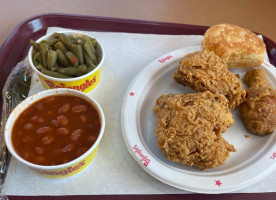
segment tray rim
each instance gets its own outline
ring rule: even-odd
[[[179,35],[183,34],[192,35],[194,34],[199,35],[203,35],[205,31],[209,28],[209,26],[175,23],[166,22],[143,20],[135,19],[117,18],[96,16],[82,15],[75,14],[57,13],[44,13],[36,15],[27,18],[18,24],[3,43],[0,48],[0,73],[6,60],[3,58],[7,58],[12,48],[14,40],[23,32],[24,28],[31,28],[27,26],[37,20],[43,20],[44,23],[51,23],[46,19],[51,18],[68,18],[82,20],[91,20],[104,22],[110,24],[105,25],[100,28],[91,29],[97,31],[125,32],[130,33],[155,34],[166,34]],[[270,39],[263,35],[263,39],[267,46],[266,46],[269,58],[272,65],[276,66],[276,43]],[[2,80],[0,80],[0,87],[2,91],[5,82],[8,76],[9,75],[5,74]],[[36,35],[44,31],[44,33],[47,31],[43,29],[36,30]],[[121,25],[120,27],[114,27],[114,25],[111,29],[110,22],[112,26],[112,24],[116,23]],[[140,26],[138,27],[134,28],[130,28],[126,25],[132,25],[135,24]],[[10,73],[11,69],[21,59],[17,59],[13,66],[8,70],[8,74]],[[73,27],[63,26],[60,23],[55,26],[66,28],[71,28]],[[22,60],[25,55],[26,57],[26,51],[25,53],[21,53],[20,57]],[[142,26],[151,28],[149,29],[140,29],[141,25]],[[90,28],[82,28],[79,30],[91,30]],[[2,105],[2,97],[0,100],[0,105]],[[2,106],[0,106],[0,111],[2,111]],[[122,29],[122,25],[126,26]],[[54,19],[50,22],[53,23]],[[192,34],[189,32],[192,31]],[[163,27],[167,27],[166,29]],[[273,51],[272,53],[269,51]]]
[[[194,34],[202,35],[209,26],[196,25],[166,22],[145,20],[121,18],[106,17],[74,14],[58,13],[43,13],[41,14],[35,15],[28,18],[19,23],[2,44],[0,48],[0,72],[3,71],[3,66],[5,63],[6,59],[5,59],[14,46],[12,42],[16,40],[21,31],[24,31],[30,22],[37,20],[46,20],[51,17],[62,18],[69,18],[81,20],[91,20],[109,23],[109,26],[104,26],[102,30],[96,29],[91,29],[94,31],[100,31],[123,32],[131,33],[154,34],[171,34],[175,35],[179,34],[183,34],[188,31],[187,29],[193,29]],[[91,199],[99,199],[97,198],[114,200],[121,199],[149,199],[153,200],[156,199],[160,200],[167,199],[177,199],[185,197],[185,199],[212,199],[216,200],[217,199],[226,198],[230,200],[239,198],[246,199],[264,198],[269,200],[275,199],[276,195],[275,191],[270,193],[243,193],[221,194],[167,194],[157,195],[159,194],[151,195],[83,195],[61,196],[41,196],[42,199],[70,199],[70,200],[86,198]],[[146,31],[138,29],[139,28],[134,29],[127,27],[125,29],[117,28],[111,28],[114,23],[118,23],[122,25],[134,25],[134,24],[145,27],[149,27],[153,28]],[[263,38],[266,44],[270,45],[266,47],[270,49],[276,48],[276,43],[270,39],[263,35]],[[8,195],[9,199],[34,199],[38,196],[22,196]],[[269,53],[269,58],[273,60],[272,64],[275,66],[276,62],[276,52],[274,56]],[[0,84],[1,90],[2,91],[5,82],[7,78],[2,76],[3,79]],[[35,33],[38,35],[47,31],[42,29]],[[0,110],[2,114],[2,93],[1,91]],[[9,74],[11,70],[15,65],[9,67],[8,74]],[[60,24],[55,26],[67,28],[67,26],[61,26]],[[164,27],[169,27],[165,31]],[[19,58],[15,64],[21,60]],[[80,29],[83,30],[92,30],[90,29]],[[34,33],[33,31],[28,33]],[[186,34],[189,35],[193,34]]]

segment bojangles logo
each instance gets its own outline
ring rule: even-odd
[[[150,158],[149,160],[148,157],[144,155],[143,156],[142,150],[138,148],[137,144],[135,144],[135,146],[133,148],[136,154],[137,153],[141,159],[141,160],[139,161],[144,162],[143,165],[147,167],[150,162]]]
[[[83,91],[91,86],[97,81],[96,76],[94,76],[91,80],[87,79],[82,83],[78,85],[72,86],[67,86],[63,83],[60,83],[56,85],[56,84],[51,81],[46,79],[44,80],[48,86],[52,89],[57,88],[68,88],[77,90],[82,91]]]
[[[163,63],[172,58],[173,56],[170,55],[164,58],[159,59],[158,62]]]
[[[84,160],[82,161],[77,165],[73,167],[69,167],[65,169],[58,171],[48,171],[37,169],[32,168],[32,170],[33,170],[37,173],[41,175],[56,176],[64,176],[73,172],[79,169],[84,166],[85,166],[85,162]]]

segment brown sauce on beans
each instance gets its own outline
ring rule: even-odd
[[[12,130],[12,143],[16,152],[24,159],[32,163],[46,166],[63,164],[71,161],[83,154],[94,144],[100,132],[101,124],[99,115],[96,109],[86,101],[78,97],[69,95],[54,95],[56,96],[46,97],[30,105],[17,119]]]

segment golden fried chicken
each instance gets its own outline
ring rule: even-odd
[[[248,131],[254,134],[262,136],[273,133],[276,127],[276,91],[273,87],[269,85],[264,68],[257,68],[259,69],[248,70],[244,77],[244,81],[248,86],[246,98],[245,102],[241,104],[240,109],[242,119]]]
[[[258,69],[248,70],[246,73],[243,79],[243,80],[249,88],[252,87],[256,88],[257,87],[265,87],[269,86],[269,83],[266,76],[265,70],[262,68],[256,68]]]
[[[215,95],[208,91],[202,93],[186,94],[174,94],[162,95],[156,100],[156,104],[153,110],[156,116],[156,135],[159,148],[166,158],[171,161],[190,166],[195,166],[202,170],[209,168],[214,168],[224,164],[229,155],[229,152],[235,151],[235,147],[231,145],[220,135],[224,132],[234,123],[231,112],[228,107],[228,102],[224,95],[216,93]]]
[[[242,89],[242,85],[240,81],[233,73],[229,71],[226,63],[218,56],[214,53],[209,51],[196,51],[196,52],[186,55],[181,61],[179,66],[174,73],[173,78],[178,82],[195,90],[199,92],[209,91],[213,93],[217,92],[224,95],[228,99],[229,103],[229,107],[231,110],[233,109],[245,100],[246,91]]]

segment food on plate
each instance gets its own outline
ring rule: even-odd
[[[33,52],[32,61],[35,67],[44,74],[50,76],[58,78],[71,78],[80,76],[85,74],[95,69],[101,60],[101,58],[97,52],[98,44],[95,38],[85,36],[81,36],[75,37],[67,35],[63,33],[54,33],[54,39],[44,40],[38,43],[32,40],[30,42],[33,48]]]
[[[246,98],[245,102],[241,103],[240,110],[242,119],[248,131],[254,134],[262,136],[267,135],[273,133],[276,127],[276,91],[273,87],[269,85],[264,68],[257,68],[259,69],[248,70],[244,77],[244,81],[248,86]]]
[[[76,96],[64,94],[59,94],[45,97],[32,104],[20,114],[12,128],[11,137],[12,144],[17,154],[25,160],[38,165],[49,166],[63,164],[72,161],[86,152],[95,142],[101,130],[101,121],[98,111],[88,101]]]
[[[226,61],[228,67],[236,68],[237,67],[250,67],[259,66],[264,60],[266,49],[265,44],[261,38],[260,38],[254,33],[247,29],[240,27],[236,25],[226,24],[219,24],[211,27],[205,32],[203,41],[202,42],[202,46],[203,50],[213,51],[219,56]]]
[[[229,107],[231,110],[243,102],[245,99],[246,92],[242,89],[242,85],[240,80],[231,72],[229,70],[225,62],[218,56],[214,52],[208,51],[197,51],[187,55],[181,60],[180,64],[174,73],[173,78],[178,82],[195,90],[199,92],[208,91],[215,93],[217,92],[221,94],[225,95],[229,102]]]
[[[221,136],[234,122],[233,118],[228,106],[228,102],[224,95],[216,93],[215,95],[206,90],[206,92],[190,94],[174,94],[162,95],[156,100],[156,104],[153,110],[156,116],[156,135],[159,148],[166,158],[171,161],[185,165],[191,166],[195,166],[202,170],[209,168],[214,168],[224,164],[229,155],[229,152],[234,152],[235,150],[234,146],[230,144]]]
[[[264,69],[262,68],[256,68],[258,69],[248,70],[246,73],[243,79],[243,80],[245,83],[249,88],[252,87],[254,88],[259,87],[265,87],[269,86],[269,82],[268,82],[266,74]]]

